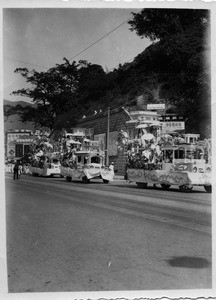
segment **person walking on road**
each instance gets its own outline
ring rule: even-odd
[[[17,162],[15,163],[13,171],[14,175],[13,179],[16,180],[14,179],[19,179],[19,164],[20,166],[19,161],[15,161]]]

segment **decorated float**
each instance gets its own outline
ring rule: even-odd
[[[126,177],[129,182],[136,182],[137,186],[141,188],[146,188],[148,184],[153,184],[156,188],[159,184],[163,189],[167,190],[173,185],[178,186],[181,191],[186,192],[191,191],[194,186],[203,186],[206,191],[210,194],[212,189],[211,184],[211,140],[198,141],[196,144],[191,144],[185,143],[183,136],[175,132],[168,134],[161,134],[159,129],[160,123],[150,124],[141,123],[136,126],[137,134],[135,139],[130,139],[130,138],[127,132],[121,131],[118,136],[118,140],[119,148],[125,151],[126,159]]]
[[[67,181],[70,181],[79,179],[86,183],[90,182],[91,179],[102,179],[104,183],[108,183],[113,180],[114,172],[105,166],[105,153],[101,149],[99,141],[90,140],[90,136],[87,135],[85,129],[73,128],[70,133],[66,132],[62,141],[62,150],[63,152],[61,162],[61,175],[65,177]]]
[[[30,158],[30,162],[29,173],[34,176],[42,176],[49,177],[56,176],[61,176],[60,171],[60,152],[58,151],[54,151],[56,147],[50,140],[48,136],[49,134],[45,132],[41,132],[39,133],[34,135],[34,139],[33,142],[31,146],[32,153]]]

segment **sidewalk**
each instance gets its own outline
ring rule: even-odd
[[[118,181],[121,180],[125,180],[123,175],[114,175],[114,178],[113,179]]]

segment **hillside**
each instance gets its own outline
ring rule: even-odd
[[[15,107],[13,106],[20,105],[24,107],[29,105],[31,106],[35,106],[35,104],[29,103],[25,101],[12,101],[4,99],[3,101],[4,105],[9,105]]]
[[[150,38],[152,44],[134,58],[133,62],[122,64],[108,73],[100,65],[92,64],[86,61],[71,62],[64,57],[64,63],[56,66],[45,72],[40,73],[33,71],[18,69],[18,73],[36,86],[31,92],[31,99],[37,99],[38,107],[34,109],[20,109],[23,120],[34,121],[38,124],[49,126],[50,129],[60,129],[74,126],[78,120],[84,116],[92,116],[97,111],[111,109],[124,106],[132,110],[146,110],[147,104],[166,103],[166,113],[174,113],[185,116],[187,133],[200,133],[202,138],[209,138],[211,134],[211,94],[210,61],[205,59],[210,57],[210,46],[208,37],[210,33],[210,16],[208,10],[180,10],[170,9],[166,10],[144,9],[128,22],[141,38],[146,37]],[[5,109],[5,117],[18,112],[18,107],[14,109],[8,105]],[[13,91],[15,96],[29,96],[29,90]]]
[[[34,128],[34,123],[30,122],[23,123],[21,122],[18,114],[14,114],[4,118],[4,132],[8,131],[9,130],[22,129],[26,129],[33,130]],[[20,105],[24,107],[28,105],[33,105],[23,101],[13,101],[5,100],[4,98],[4,105],[8,105],[13,106]]]

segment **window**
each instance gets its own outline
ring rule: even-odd
[[[179,151],[179,159],[181,159],[185,158],[185,153],[184,148],[180,148]]]
[[[24,155],[25,155],[29,153],[30,153],[30,145],[24,145]]]
[[[18,157],[22,157],[23,155],[23,145],[21,144],[16,144],[15,147],[15,156]]]
[[[178,153],[179,154],[178,150],[175,150],[174,153],[174,158],[176,159],[180,158],[179,157]]]
[[[91,163],[100,163],[100,157],[96,156],[91,158]]]

